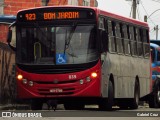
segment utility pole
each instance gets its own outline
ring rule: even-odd
[[[137,0],[133,0],[132,6],[133,8],[132,14],[132,18],[136,19],[136,15],[137,5]]]
[[[139,0],[125,0],[128,1],[132,1],[132,18],[135,19],[136,19],[136,14],[137,8],[137,4],[139,4]]]
[[[154,30],[156,31],[156,40],[158,40],[158,31],[159,29],[157,24],[155,28],[154,26]]]

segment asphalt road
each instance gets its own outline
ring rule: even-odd
[[[63,109],[63,105],[58,105],[58,107],[56,111],[52,110],[48,110],[46,106],[44,104],[43,108],[44,109],[40,111],[22,110],[2,110],[0,111],[4,113],[6,112],[10,112],[12,117],[13,118],[5,117],[0,117],[0,120],[12,119],[13,120],[160,120],[160,109],[152,109],[147,106],[139,106],[139,108],[135,110],[125,109],[126,110],[117,108],[119,107],[115,107],[114,106],[113,111],[99,111],[97,106],[85,106],[87,107],[83,110],[65,110]],[[29,117],[31,118],[28,118]]]

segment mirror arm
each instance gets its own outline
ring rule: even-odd
[[[11,43],[8,43],[9,47],[14,51],[16,51],[16,48],[11,45],[9,44]]]

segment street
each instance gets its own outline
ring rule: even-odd
[[[139,106],[139,108],[135,110],[125,109],[121,109],[115,106],[114,108],[113,106],[113,111],[100,111],[97,106],[85,106],[85,109],[83,110],[64,110],[63,105],[58,105],[58,107],[56,111],[52,110],[48,110],[45,104],[43,106],[43,110],[38,111],[24,110],[2,110],[0,111],[3,112],[3,118],[2,115],[0,119],[9,119],[9,117],[4,116],[6,112],[11,113],[12,120],[16,120],[27,119],[27,118],[32,119],[34,116],[34,119],[41,120],[48,120],[52,119],[57,120],[76,120],[86,120],[90,119],[95,120],[105,120],[103,119],[112,120],[133,120],[136,116],[136,120],[158,120],[160,116],[160,109],[153,109],[148,107],[147,105],[143,106]]]

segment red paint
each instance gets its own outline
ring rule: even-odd
[[[64,74],[40,74],[28,73],[17,68],[17,73],[19,73],[23,75],[23,78],[27,79],[28,81],[30,80],[34,82],[34,86],[32,86],[32,87],[27,84],[23,85],[22,81],[18,81],[18,97],[21,98],[35,98],[42,97],[40,98],[53,97],[67,97],[71,96],[78,97],[98,97],[101,95],[100,90],[101,71],[101,65],[99,61],[95,66],[91,68],[80,72]],[[82,86],[79,81],[82,79],[86,80],[84,79],[89,76],[90,76],[92,72],[95,72],[99,75],[95,78],[91,78],[91,81],[89,82],[84,82],[84,84]],[[56,93],[56,95],[52,95],[54,94],[50,92],[51,89],[55,89],[53,88],[58,88],[63,90],[64,91],[60,93]],[[62,84],[52,84],[53,82],[54,80],[58,80],[60,82],[65,82]],[[71,79],[73,80],[69,79],[69,75],[75,75],[78,77]],[[40,84],[40,82],[50,82],[51,84]],[[64,83],[67,81],[76,81],[72,83],[73,82]],[[37,89],[41,89],[41,92],[43,95],[39,93],[40,90]]]

